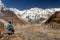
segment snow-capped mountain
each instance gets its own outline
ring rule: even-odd
[[[39,8],[37,7],[26,10],[21,11],[15,8],[6,8],[2,2],[1,1],[1,0],[0,1],[0,12],[3,10],[9,10],[15,13],[15,14],[18,18],[26,21],[27,22],[35,23],[38,22],[43,23],[52,15],[57,11],[60,11],[60,8],[51,8],[45,9]]]
[[[41,21],[41,23],[45,22],[47,19],[57,11],[60,11],[60,8],[56,8],[44,9],[39,8],[35,7],[37,8],[32,8],[28,10],[25,10],[21,11],[15,8],[10,8],[8,9],[14,12],[15,12],[16,15],[20,18],[26,21],[32,20],[33,22],[36,21]]]

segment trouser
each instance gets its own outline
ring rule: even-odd
[[[14,29],[9,29],[10,32],[8,32],[8,35],[10,35],[14,34]]]

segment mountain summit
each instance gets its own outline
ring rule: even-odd
[[[6,8],[2,2],[1,0],[0,1],[0,13],[2,9],[6,9]]]
[[[43,23],[51,16],[57,11],[60,11],[60,8],[55,8],[45,9],[39,8],[35,7],[37,8],[32,8],[28,10],[25,10],[21,11],[15,8],[9,8],[9,10],[13,11],[17,16],[19,18],[26,21],[26,22],[33,23]]]

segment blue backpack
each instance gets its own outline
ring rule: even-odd
[[[12,24],[8,24],[6,28],[7,29],[9,30],[13,27]]]

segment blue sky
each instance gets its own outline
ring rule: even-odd
[[[36,7],[43,8],[59,8],[60,6],[60,0],[2,0],[2,1],[6,7],[11,8],[16,8],[22,10],[28,9]]]

